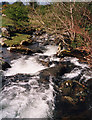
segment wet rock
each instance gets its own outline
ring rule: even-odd
[[[62,116],[63,116],[65,117],[61,117],[62,118],[64,118],[62,119],[67,118],[67,120],[68,120],[69,117],[69,120],[71,120],[70,117],[71,115],[71,119],[74,114],[74,116],[79,115],[86,111],[87,109],[88,111],[88,108],[86,102],[88,96],[87,95],[87,91],[86,87],[77,81],[73,81],[69,80],[69,81],[62,82],[61,86],[60,86],[55,99],[56,102],[55,103],[56,106],[55,111],[58,111],[55,113],[57,118],[60,118],[61,115]]]
[[[1,28],[2,36],[3,36],[7,38],[11,37],[10,36],[9,32],[8,32],[7,28],[3,27]]]
[[[90,91],[92,91],[92,78],[91,78],[87,80],[87,84]]]
[[[7,44],[3,42],[1,43],[0,43],[2,47],[7,47]]]
[[[31,44],[32,44],[33,40],[25,40],[21,41],[20,45],[23,45],[27,46]]]
[[[49,61],[39,60],[40,63],[44,66],[48,67],[53,63]]]
[[[92,111],[92,78],[90,78],[87,82],[88,94],[88,100],[87,98],[88,105],[90,110]]]
[[[18,52],[23,54],[30,55],[33,53],[34,53],[31,49],[24,47],[10,47],[6,49],[9,50],[11,52]]]
[[[74,68],[74,65],[72,64],[71,65],[65,64],[64,63],[59,63],[59,64],[57,64],[54,67],[50,67],[50,68],[45,69],[40,72],[40,80],[47,80],[47,82],[49,82],[49,78],[51,75],[52,77],[56,78],[56,79],[54,80],[55,83],[55,80],[57,80],[57,78],[59,78],[61,76],[70,71]],[[61,80],[60,81],[61,81]]]
[[[73,105],[75,105],[75,103],[72,97],[68,96],[64,96],[63,98],[65,102],[66,100],[67,104],[68,102]]]
[[[28,80],[31,79],[31,75],[27,74],[15,74],[17,75],[9,76],[2,76],[2,86],[12,84],[10,83],[14,82],[18,83],[19,81],[24,82],[22,81],[26,82],[30,81]]]
[[[88,110],[85,111],[79,114],[73,115],[69,115],[64,117],[63,116],[61,120],[91,120],[91,112]]]
[[[0,68],[3,70],[7,70],[7,68],[11,68],[12,67],[8,64],[10,63],[8,63],[2,59],[0,59]]]
[[[84,59],[85,61],[85,56],[87,56],[87,55],[86,51],[76,50],[78,49],[69,50],[63,49],[65,50],[58,50],[57,52],[57,56],[64,57],[68,56],[72,57],[76,57],[80,59]]]
[[[77,81],[73,80],[74,81],[68,80],[70,81],[64,81],[66,82],[62,83],[59,89],[62,91],[63,99],[64,99],[73,104],[77,104],[83,102],[85,102],[87,94],[87,88],[83,85]]]
[[[32,50],[35,52],[33,53],[43,53],[43,50],[39,49],[41,48],[36,48]]]

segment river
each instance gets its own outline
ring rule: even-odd
[[[57,50],[57,46],[49,45],[47,45],[43,53],[36,53],[31,56],[27,55],[22,55],[14,53],[9,53],[5,48],[4,52],[4,56],[11,66],[11,68],[9,68],[5,71],[3,71],[3,77],[4,75],[7,79],[7,80],[2,87],[0,91],[0,119],[3,118],[49,118],[54,118],[54,114],[56,110],[55,107],[56,103],[55,102],[56,94],[57,94],[54,88],[53,76],[50,75],[49,78],[49,82],[43,83],[45,82],[39,82],[40,78],[40,72],[46,69],[50,68],[55,67],[56,63],[60,62],[60,58],[55,57],[56,52]],[[72,64],[75,66],[70,72],[66,72],[62,75],[61,79],[64,81],[70,79],[68,80],[78,79],[76,80],[87,82],[87,80],[91,78],[92,77],[92,73],[90,69],[87,64],[81,63],[79,63],[78,59],[73,57],[64,57],[63,60],[63,62]],[[42,60],[46,62],[48,61],[52,62],[49,66],[45,66],[38,60]],[[91,108],[90,104],[89,107],[90,108]],[[6,51],[6,55],[5,53]]]

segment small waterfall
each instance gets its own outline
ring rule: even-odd
[[[11,66],[13,66],[7,71],[5,73],[6,76],[14,75],[18,73],[25,73],[30,74],[34,74],[39,71],[46,68],[47,67],[42,66],[42,65],[37,63],[36,58],[38,56],[34,56],[30,57],[26,60],[26,56],[22,56],[22,57],[16,60],[14,60],[11,62]]]
[[[63,77],[63,78],[68,79],[76,79],[74,80],[79,79],[77,80],[81,82],[83,80],[85,83],[88,79],[92,78],[92,72],[87,64],[81,63],[78,62],[80,61],[76,58],[66,57],[62,60],[65,61],[69,61],[75,65],[76,66],[70,73],[66,73]]]

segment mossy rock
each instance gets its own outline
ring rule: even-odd
[[[67,101],[71,101],[69,102],[75,104],[73,103],[77,104],[76,103],[84,102],[86,100],[87,92],[87,88],[83,85],[77,81],[75,80],[72,81],[70,80],[63,82],[60,87],[59,89],[62,91],[63,98],[67,99]]]
[[[18,46],[19,46],[22,41],[28,41],[30,37],[30,35],[26,34],[21,34],[15,33],[15,36],[12,36],[10,41],[8,38],[5,42],[6,45],[11,47]]]
[[[20,45],[28,46],[28,45],[32,44],[33,40],[24,40],[20,42]]]
[[[18,52],[23,54],[32,55],[30,54],[34,53],[31,49],[24,47],[19,47],[21,46],[17,47],[12,47],[6,48],[11,52]]]

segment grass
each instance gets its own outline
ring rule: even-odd
[[[30,37],[30,35],[24,34],[20,34],[16,33],[16,36],[14,36],[13,35],[12,40],[7,40],[4,42],[8,45],[6,46],[16,46],[20,45],[20,42],[24,40],[28,40],[28,37]]]

